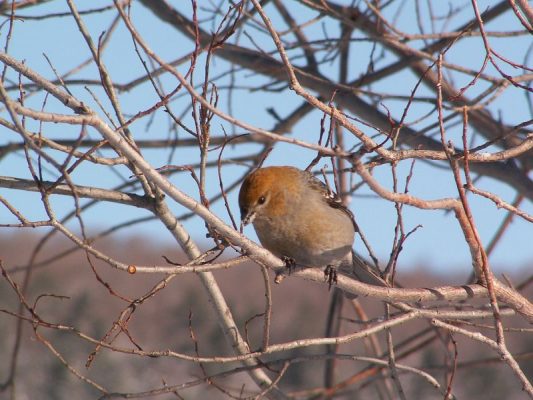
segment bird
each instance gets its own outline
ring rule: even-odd
[[[358,229],[351,211],[343,205],[340,198],[310,172],[290,166],[271,166],[255,169],[245,178],[241,186],[238,198],[242,225],[252,224],[263,247],[285,261],[287,266],[322,267],[330,287],[337,280],[336,271],[340,270],[349,272],[367,283],[378,284],[379,277],[361,279],[359,274],[353,269],[365,263],[352,251],[355,234]]]

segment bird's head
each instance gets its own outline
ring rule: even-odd
[[[295,183],[300,179],[299,175],[300,171],[292,167],[266,167],[254,171],[246,177],[241,187],[239,195],[239,204],[241,215],[241,220],[244,225],[251,223],[257,218],[272,218],[281,216],[287,213],[287,196],[295,196],[294,190],[297,186]]]

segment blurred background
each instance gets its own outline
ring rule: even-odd
[[[171,282],[166,289],[136,309],[128,325],[129,332],[145,351],[168,350],[195,355],[195,342],[191,339],[189,330],[191,325],[197,340],[198,352],[201,356],[232,355],[231,349],[221,334],[217,319],[198,279],[191,274],[182,274]],[[116,392],[141,392],[162,386],[192,382],[196,384],[176,391],[184,399],[228,399],[226,395],[203,381],[204,372],[197,364],[166,357],[157,358],[137,357],[100,350],[87,370],[85,364],[96,347],[68,333],[38,328],[73,367],[87,377]],[[68,298],[41,298],[36,309],[45,320],[72,326],[95,338],[103,338],[126,305],[95,280],[83,254],[78,252],[42,267],[35,265],[30,291],[33,295],[51,293]],[[36,340],[32,328],[26,325],[22,337],[15,393],[17,399],[94,399],[100,396],[97,390],[74,377],[42,343]],[[272,343],[324,336],[331,293],[324,285],[288,277],[281,285],[273,285]],[[458,354],[453,392],[457,398],[497,400],[527,398],[513,375],[495,352],[478,343],[459,335],[453,335]],[[262,317],[256,317],[264,311],[264,298],[256,293],[264,289],[258,265],[246,264],[215,274],[239,326],[245,326],[252,350],[260,348],[263,325]],[[420,367],[440,381],[453,363],[453,348],[448,337],[429,326],[425,321],[414,321],[393,332],[398,363]],[[106,253],[125,260],[131,259],[141,264],[160,263],[162,254],[176,261],[186,260],[174,246],[166,246],[139,238],[108,240],[101,248]],[[379,399],[375,384],[381,384],[380,373],[364,362],[338,361],[337,378],[342,382],[351,380],[351,384],[339,391],[336,397],[346,399]],[[299,398],[312,398],[301,389],[321,388],[325,363],[317,360],[293,364],[282,381],[282,387]],[[96,261],[97,272],[120,295],[138,298],[159,281],[153,274],[126,275]],[[505,318],[506,326],[513,326],[513,331],[506,333],[507,344],[528,377],[533,376],[533,348],[527,323],[522,318]],[[407,287],[421,287],[462,283],[462,276],[450,275],[445,279],[431,273],[431,269],[420,264],[397,277]],[[5,265],[25,267],[25,258],[18,249],[37,244],[35,235],[26,233],[4,238],[5,247],[2,256]],[[12,346],[15,340],[14,319],[0,314],[0,353],[4,355],[0,370],[3,379],[7,377]],[[414,374],[402,373],[401,378],[408,398],[425,399],[442,399],[441,395],[423,379]],[[213,379],[221,387],[248,396],[257,387],[244,372]],[[345,304],[341,314],[344,318],[340,335],[363,329],[364,325],[354,322],[350,304]],[[0,308],[15,309],[18,301],[3,279],[0,283]],[[364,340],[340,346],[339,353],[372,356]],[[288,357],[306,357],[324,353],[324,345],[284,353]],[[361,305],[369,316],[382,313],[383,304],[374,300],[361,299]],[[239,367],[238,362],[220,365],[204,364],[205,373],[216,374]],[[58,239],[48,245],[51,254],[58,254],[73,248],[69,241]],[[129,340],[121,334],[112,344],[130,348]],[[481,320],[481,332],[491,336],[491,322]],[[519,270],[509,278],[518,280],[531,270]],[[24,270],[13,268],[12,277],[20,281]],[[176,399],[174,393],[146,398]],[[530,299],[533,294],[530,286],[524,294]],[[3,392],[0,398],[8,398],[8,392]]]

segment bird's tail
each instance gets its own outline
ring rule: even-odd
[[[353,270],[352,273],[356,276],[358,280],[364,283],[377,286],[389,286],[385,280],[381,276],[378,270],[367,262],[353,251],[352,252],[352,266]]]

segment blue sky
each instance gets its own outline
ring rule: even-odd
[[[401,255],[399,267],[408,269],[422,264],[431,266],[444,275],[453,270],[468,275],[471,269],[470,256],[455,218],[450,214],[405,207],[404,222],[407,231],[418,225],[423,225],[407,242]],[[9,50],[10,54],[49,79],[55,76],[42,54],[46,54],[61,75],[88,57],[88,51],[71,16],[40,21],[17,20]],[[265,109],[272,106],[282,118],[303,102],[293,92],[286,90],[278,92],[249,91],[247,87],[259,87],[268,81],[245,70],[235,74],[237,87],[230,98],[227,91],[220,89],[219,107],[226,111],[230,107],[237,118],[261,128],[271,129],[276,121]],[[358,222],[379,257],[385,261],[390,253],[396,217],[394,205],[379,198],[364,187],[353,195],[351,205]],[[133,3],[132,14],[134,23],[152,49],[168,61],[181,57],[192,49],[190,41],[154,17],[138,3]],[[533,235],[531,224],[516,217],[506,235],[490,258],[494,266],[515,269],[531,265],[533,255],[530,249]],[[130,35],[120,23],[104,55],[104,60],[113,80],[118,83],[126,83],[144,74],[142,66],[134,51]],[[415,166],[415,173],[410,186],[410,193],[425,199],[455,197],[457,193],[450,172],[419,161]],[[105,202],[87,211],[83,218],[93,234],[118,222],[149,215],[144,211]],[[521,90],[509,90],[489,106],[492,114],[511,126],[532,118]],[[484,244],[489,242],[505,215],[490,201],[470,195],[474,217]],[[460,41],[448,54],[448,60],[475,69],[480,67],[483,60],[483,45],[480,37]],[[146,117],[132,124],[131,129],[137,139],[169,138],[171,125],[164,111],[158,110],[153,119]],[[76,183],[112,189],[121,180],[106,167],[86,164],[72,175]],[[151,85],[144,84],[128,92],[120,93],[120,101],[125,114],[130,116],[153,105],[158,100]],[[303,168],[314,158],[314,152],[279,143],[266,161],[266,165],[292,165]],[[37,220],[46,218],[38,194],[0,189],[0,194],[22,210],[27,218]],[[371,86],[377,92],[409,95],[417,80],[412,74],[404,71]],[[529,36],[519,36],[511,40],[491,39],[493,47],[515,62],[524,62],[525,49],[532,45]],[[354,79],[366,70],[372,49],[372,41],[354,41],[350,62],[350,78]],[[158,221],[154,221],[119,231],[116,235],[134,235],[160,242],[173,240]],[[320,131],[321,113],[312,113],[297,124],[291,134],[296,138],[316,142]],[[30,178],[25,160],[20,152],[0,159],[0,175]],[[109,26],[116,13],[108,12],[83,18],[95,41]],[[74,139],[79,133],[79,127],[47,124],[42,133],[51,138]],[[514,199],[514,192],[508,185],[484,177],[478,183],[480,188],[493,191],[509,202]],[[326,30],[330,38],[338,36],[338,26],[323,20],[305,29],[310,38],[320,38]],[[521,28],[510,12],[487,25],[487,30],[517,30]],[[174,166],[198,162],[198,152],[195,148],[179,149],[170,161]],[[68,10],[64,2],[49,2],[39,7],[20,11],[21,16]],[[183,222],[196,239],[207,248],[203,220],[192,218]],[[178,173],[171,178],[172,182],[194,197],[198,197],[194,184],[188,173]],[[191,98],[181,95],[170,105],[177,115],[184,113],[184,123],[191,125],[190,111],[186,108]],[[168,163],[169,151],[147,150],[143,153],[154,166],[161,167]],[[247,33],[265,50],[274,50],[273,42],[267,36],[253,28],[247,28]],[[226,133],[245,133],[216,118],[212,126],[212,134],[219,137]],[[52,201],[59,217],[72,209],[72,199],[55,196]],[[232,166],[223,171],[224,184],[229,185],[247,170],[241,166]],[[406,7],[399,28],[412,33],[416,32],[413,12]],[[90,95],[82,85],[69,85],[69,89],[82,101],[97,109]],[[224,150],[224,158],[238,157],[258,145],[229,147]],[[401,115],[406,101],[386,99],[382,103],[396,116]],[[217,171],[209,171],[207,195],[216,195],[219,191]],[[384,166],[373,171],[382,183],[390,188],[391,178],[390,167]],[[412,121],[432,108],[426,104],[414,104],[406,121]],[[211,67],[211,77],[228,71],[229,63],[216,58]],[[20,140],[15,134],[0,126],[0,145]],[[46,110],[66,113],[70,111],[50,97],[46,105]],[[72,77],[97,79],[96,68],[92,65]],[[40,93],[27,99],[28,106],[38,109],[42,107],[44,96]],[[332,63],[321,66],[321,74],[337,77],[337,65]],[[401,188],[410,166],[409,159],[398,166]],[[448,138],[460,144],[461,126],[447,130]],[[15,223],[14,219],[5,208],[0,207],[0,223]],[[211,206],[214,212],[229,222],[224,204],[218,203]],[[267,10],[278,30],[286,29],[280,18],[267,6]],[[467,83],[472,78],[459,74],[452,74],[457,88]],[[480,82],[465,94],[472,98],[487,87]],[[173,5],[190,15],[190,2],[173,1]],[[297,15],[302,21],[317,16],[300,7]],[[235,191],[228,196],[234,214],[239,217]],[[169,92],[175,85],[175,78],[163,76],[162,81]],[[91,90],[107,105],[103,89],[92,86]],[[386,54],[375,68],[386,65],[395,58]],[[420,128],[436,121],[436,112],[431,117],[414,128]],[[123,167],[117,169],[125,180],[131,179],[129,171]],[[432,91],[422,86],[417,95],[434,96]],[[172,203],[172,208],[179,216],[187,211],[182,207]],[[438,5],[435,14],[445,13],[449,5]],[[533,205],[526,201],[522,208],[533,215]],[[216,82],[221,88],[230,82],[228,76]],[[254,230],[250,226],[244,233],[256,241]],[[39,125],[28,120],[28,130],[39,130]],[[465,19],[473,14],[467,6],[463,12]],[[204,74],[200,67],[195,75],[199,82]],[[217,160],[218,150],[210,153],[210,161]],[[248,46],[249,40],[243,33],[239,39]],[[187,134],[180,130],[177,137],[187,138]],[[60,161],[65,155],[51,152]],[[98,133],[89,131],[89,136],[96,139]],[[179,67],[182,73],[188,68],[186,64]],[[361,241],[356,241],[356,249],[361,250]],[[353,38],[366,39],[356,32]],[[446,30],[454,29],[458,24],[452,24]],[[17,76],[11,73],[7,76],[16,80]],[[52,173],[46,176],[51,180],[56,176]],[[365,132],[372,133],[369,129],[360,125]],[[6,24],[1,38],[5,40]],[[356,144],[348,135],[346,141]],[[87,5],[80,1],[80,10]],[[201,56],[199,66],[206,60]],[[495,74],[490,66],[486,71]],[[328,162],[324,158],[319,167]]]

